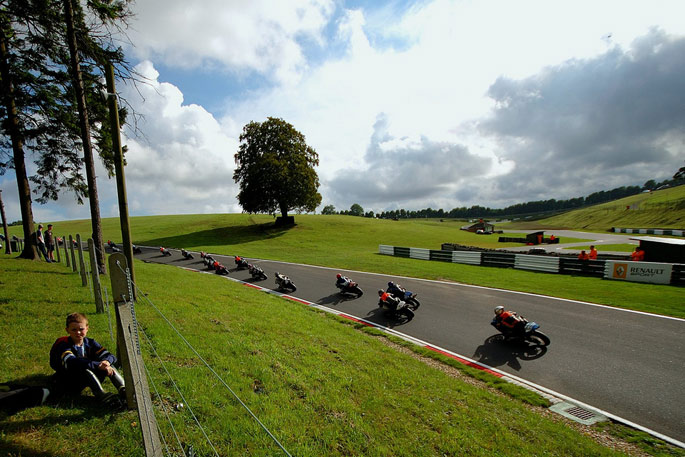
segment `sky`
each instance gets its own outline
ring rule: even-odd
[[[526,201],[573,198],[617,187],[670,179],[685,159],[685,1],[647,1],[457,0],[393,1],[299,0],[138,0],[123,46],[127,57],[146,80],[136,85],[117,82],[119,94],[140,116],[134,129],[125,127],[122,141],[128,146],[126,175],[130,216],[242,212],[237,202],[238,186],[232,179],[241,128],[249,122],[278,117],[292,124],[318,153],[321,203],[343,211],[358,202],[366,211],[482,206],[501,208]],[[32,205],[37,222],[90,218],[88,205],[78,205],[72,194],[64,193],[57,202]],[[100,166],[97,175],[102,217],[118,216],[116,185]],[[11,170],[0,178],[0,187],[9,222],[20,219],[15,176]]]

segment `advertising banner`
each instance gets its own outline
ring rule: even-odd
[[[615,261],[607,260],[605,263],[605,271],[604,278],[611,279],[660,284],[669,284],[671,280],[672,268],[672,264],[666,263],[643,262],[625,261]]]

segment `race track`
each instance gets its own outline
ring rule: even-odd
[[[249,259],[264,269],[269,279],[255,283],[265,288],[276,289],[273,279],[275,270],[288,275],[298,287],[297,291],[291,295],[383,325],[499,369],[655,431],[679,441],[685,441],[685,385],[685,320],[629,311],[560,299],[522,293],[449,283],[357,272],[341,272],[360,284],[365,293],[360,299],[344,299],[334,285],[336,270],[327,268],[272,261]],[[531,357],[520,345],[488,342],[488,338],[498,332],[489,325],[495,306],[501,304],[540,324],[540,329],[550,337],[552,342],[545,354]],[[394,280],[418,295],[421,305],[412,321],[398,326],[377,309],[377,289],[386,287],[388,280]],[[185,260],[176,249],[171,257],[163,257],[157,249],[143,249],[143,253],[135,256],[142,260],[206,271],[197,252],[194,260]],[[234,257],[213,255],[231,270],[230,277],[253,283],[247,271],[235,271]]]

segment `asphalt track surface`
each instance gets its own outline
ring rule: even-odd
[[[382,325],[475,360],[605,411],[679,441],[685,440],[685,320],[530,294],[450,283],[350,271],[273,261],[247,259],[265,270],[268,280],[254,282],[246,270],[236,271],[233,256],[212,255],[230,270],[230,277],[275,290],[274,271],[288,275],[297,287],[297,291],[289,295],[322,305],[359,318]],[[541,329],[553,341],[544,354],[535,354],[524,345],[495,342],[489,339],[498,332],[490,325],[494,307],[501,304],[540,324]],[[421,304],[413,320],[403,323],[395,322],[379,311],[377,289],[386,287],[390,279],[417,293]],[[170,250],[173,256],[162,256],[159,249],[144,249],[137,259],[208,272],[197,253],[192,260],[184,259],[178,250]],[[336,272],[341,272],[360,284],[365,294],[357,299],[343,298],[335,286]]]

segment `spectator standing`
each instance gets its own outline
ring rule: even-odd
[[[52,263],[50,259],[47,252],[43,232],[43,225],[39,223],[38,228],[36,235],[36,240],[37,246],[39,250],[43,255],[45,259],[48,263]]]
[[[591,245],[589,255],[588,255],[590,260],[597,260],[597,256],[598,254],[597,250],[594,245]]]
[[[44,235],[45,235],[44,239],[49,260],[52,262],[55,262],[54,255],[55,245],[55,241],[52,230],[53,224],[48,224]]]
[[[581,250],[580,254],[578,255],[578,259],[581,260],[589,260],[589,256],[586,252],[585,250]]]
[[[645,256],[645,252],[642,248],[638,246],[631,255],[630,261],[643,261]]]

